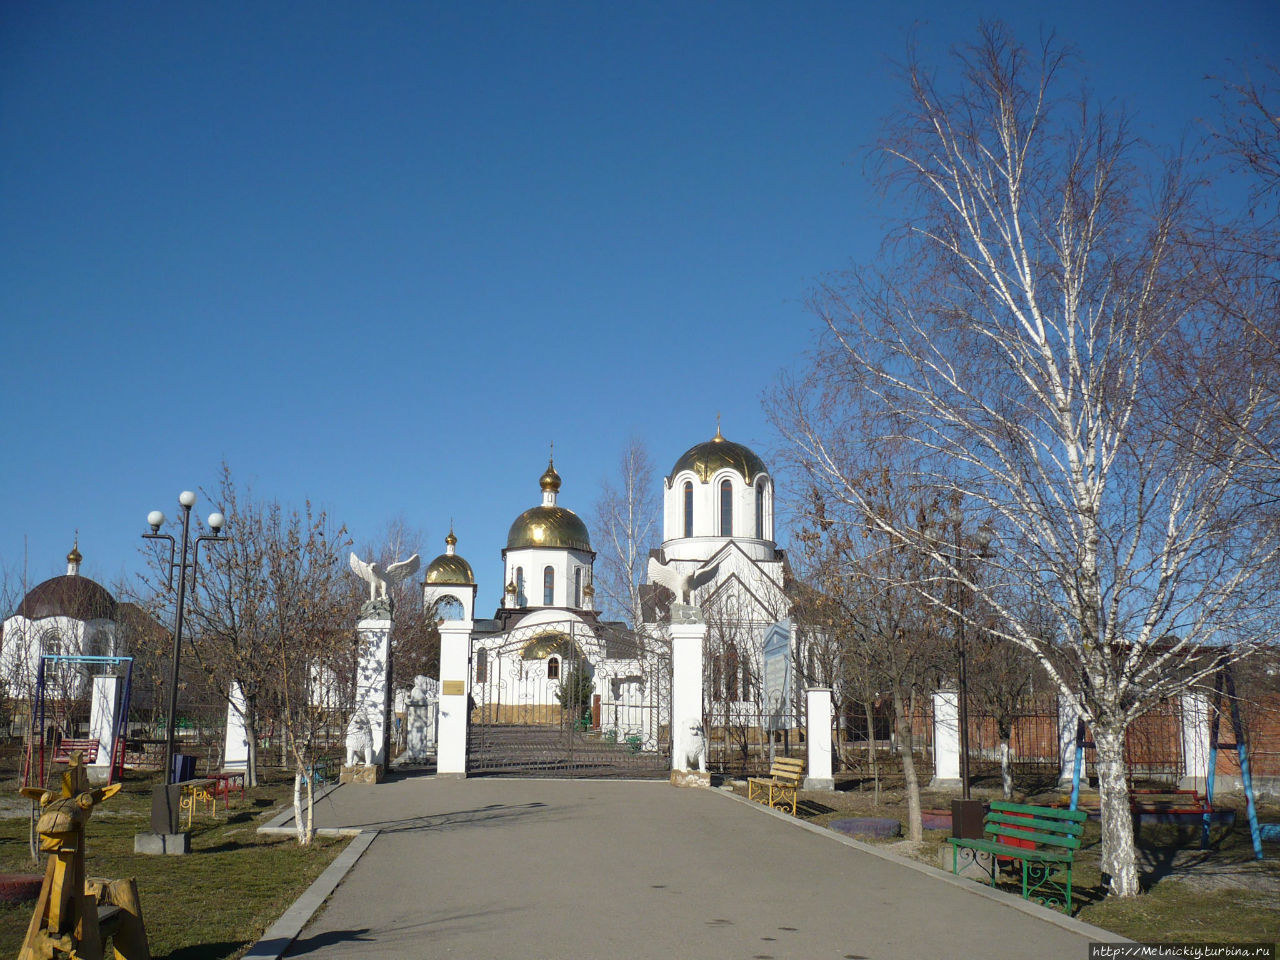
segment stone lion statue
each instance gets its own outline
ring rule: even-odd
[[[673,759],[673,769],[691,771],[696,769],[700,773],[707,773],[707,739],[700,719],[690,717],[674,726]]]
[[[363,754],[365,765],[372,765],[374,750],[372,728],[369,718],[363,707],[352,713],[346,732],[346,765],[351,766],[356,764],[358,755]]]

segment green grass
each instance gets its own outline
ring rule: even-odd
[[[136,877],[152,955],[155,960],[216,960],[238,956],[262,934],[335,857],[346,841],[317,839],[310,848],[301,847],[291,838],[262,838],[254,832],[289,795],[290,783],[275,783],[249,790],[246,799],[233,805],[229,818],[220,811],[216,820],[198,814],[191,833],[191,856],[146,856],[133,854],[134,834],[148,828],[150,782],[130,779],[119,795],[105,802],[95,813],[88,826],[86,869],[89,877]],[[24,817],[0,818],[0,872],[44,872],[44,860],[37,866],[30,861],[27,842],[28,820]],[[0,957],[16,956],[32,911],[32,904],[0,905]]]

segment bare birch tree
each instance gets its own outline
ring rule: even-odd
[[[884,178],[903,203],[903,230],[880,270],[859,272],[820,291],[815,305],[827,329],[810,380],[789,395],[779,423],[821,488],[859,510],[888,542],[928,554],[940,578],[962,584],[975,601],[966,616],[990,619],[998,635],[1027,649],[1088,722],[1097,745],[1103,832],[1102,867],[1114,895],[1139,893],[1124,755],[1126,728],[1153,703],[1205,677],[1221,660],[1245,655],[1272,635],[1274,611],[1259,574],[1277,559],[1277,537],[1250,476],[1259,454],[1270,449],[1266,386],[1252,367],[1236,382],[1230,431],[1192,379],[1229,354],[1234,330],[1215,293],[1223,288],[1185,239],[1202,211],[1178,161],[1162,161],[1136,140],[1122,117],[1100,110],[1088,95],[1058,95],[1071,63],[1051,42],[1033,55],[997,27],[988,27],[974,46],[957,51],[958,87],[946,93],[917,61],[907,64],[908,103],[880,146]],[[871,435],[889,438],[915,452],[902,482],[945,491],[973,521],[991,523],[1001,547],[978,583],[941,538],[899,514],[880,512],[832,442],[846,426],[848,406],[868,413]],[[1051,613],[1052,631],[1033,629],[1004,601],[1011,591]],[[947,591],[925,586],[920,594],[955,616]]]
[[[657,478],[646,446],[640,439],[633,437],[628,440],[620,458],[616,478],[604,480],[595,509],[595,534],[598,556],[594,569],[594,589],[606,615],[622,617],[636,628],[643,622],[639,586],[646,576],[649,551],[661,541],[661,502]]]

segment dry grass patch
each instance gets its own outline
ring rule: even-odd
[[[133,854],[134,834],[149,828],[150,780],[128,778],[125,789],[95,813],[89,825],[86,860],[88,876],[136,877],[154,960],[218,960],[240,956],[335,857],[347,840],[319,840],[306,849],[290,838],[262,838],[254,832],[290,795],[291,783],[277,782],[249,790],[245,800],[215,819],[198,815],[191,833],[191,856],[146,856]],[[32,864],[28,850],[28,818],[24,815],[0,818],[0,872],[43,872],[44,863]],[[33,905],[0,905],[0,956],[16,956]]]

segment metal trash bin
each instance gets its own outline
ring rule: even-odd
[[[952,819],[952,836],[961,839],[983,839],[983,822],[988,809],[985,801],[973,799],[968,800],[954,799],[951,801]]]

